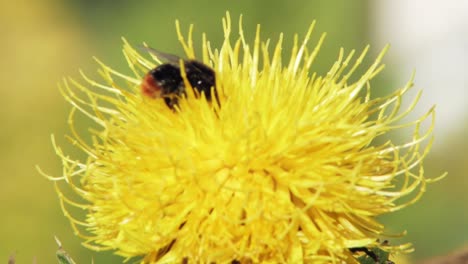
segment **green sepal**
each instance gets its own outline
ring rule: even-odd
[[[59,264],[77,264],[63,248],[60,241],[59,241],[57,237],[54,238],[59,246],[59,248],[56,252],[56,254],[58,261]]]

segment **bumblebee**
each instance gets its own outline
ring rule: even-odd
[[[172,109],[178,104],[178,99],[186,93],[186,88],[181,73],[180,60],[182,59],[175,55],[163,53],[150,48],[145,48],[146,50],[165,62],[165,63],[158,66],[148,72],[143,79],[141,85],[141,90],[144,95],[153,98],[163,98],[167,106]],[[214,98],[219,101],[215,85],[216,85],[216,79],[214,70],[205,64],[196,60],[182,60],[183,62],[186,77],[192,88],[196,90],[198,95],[204,94],[205,98],[210,101]],[[213,90],[215,94],[211,94]]]

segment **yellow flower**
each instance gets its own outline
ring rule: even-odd
[[[379,246],[378,238],[384,234],[384,226],[376,220],[377,216],[398,210],[416,201],[425,190],[422,162],[429,150],[434,119],[433,108],[417,120],[403,124],[399,122],[415,107],[419,94],[408,109],[400,111],[402,96],[412,87],[412,82],[384,98],[371,98],[370,80],[384,68],[380,63],[386,48],[356,82],[349,79],[367,52],[367,47],[352,64],[354,51],[347,55],[341,50],[337,60],[325,76],[313,75],[311,66],[324,38],[324,34],[312,51],[307,48],[313,27],[313,23],[300,45],[296,37],[289,61],[282,61],[282,34],[270,54],[269,41],[261,42],[259,27],[253,44],[246,43],[240,23],[239,34],[233,44],[229,13],[223,21],[225,40],[220,49],[212,49],[204,35],[202,56],[197,58],[215,70],[219,105],[198,96],[190,88],[173,110],[161,100],[142,95],[140,89],[143,76],[162,62],[155,56],[148,60],[125,42],[123,52],[135,76],[126,76],[99,62],[105,82],[100,83],[83,76],[89,88],[71,79],[67,80],[62,90],[65,97],[73,106],[70,116],[73,143],[87,155],[86,161],[78,161],[65,155],[60,148],[55,148],[63,163],[63,176],[53,179],[66,182],[85,202],[75,203],[57,187],[63,210],[77,232],[86,239],[85,245],[97,250],[114,250],[118,254],[129,258],[139,256],[143,263],[307,263],[354,262],[350,248]],[[90,130],[92,144],[86,143],[74,128],[73,121],[76,112],[82,112],[101,127],[97,130]],[[375,142],[382,134],[409,127],[415,128],[410,140],[402,144]],[[177,23],[179,39],[189,59],[196,59],[190,31],[188,41],[184,40]],[[70,214],[67,205],[85,209],[87,218],[80,220]],[[406,251],[410,244],[386,247],[391,251]],[[421,129],[422,122],[429,118],[429,129]],[[401,197],[410,197],[403,202],[398,202]]]

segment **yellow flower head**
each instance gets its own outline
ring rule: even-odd
[[[370,67],[356,82],[350,82],[350,77],[365,56],[367,47],[353,64],[354,51],[347,55],[341,50],[337,60],[325,76],[313,75],[311,66],[323,40],[323,36],[312,51],[307,48],[313,24],[300,44],[296,37],[289,61],[282,61],[282,34],[272,49],[260,39],[259,28],[252,45],[245,40],[242,29],[232,42],[231,22],[228,15],[223,21],[225,40],[220,49],[212,49],[204,36],[201,58],[195,56],[190,29],[188,41],[184,40],[177,24],[179,39],[189,59],[197,59],[214,69],[219,105],[192,90],[181,64],[186,93],[178,99],[178,104],[172,109],[161,99],[148,97],[141,93],[141,83],[146,73],[162,63],[157,56],[147,59],[125,42],[124,54],[135,76],[126,76],[100,63],[104,83],[96,82],[83,75],[89,88],[71,79],[67,80],[62,90],[65,97],[73,106],[70,117],[72,128],[72,142],[87,154],[86,161],[77,161],[67,156],[56,146],[56,151],[63,161],[64,176],[56,179],[63,180],[86,201],[81,204],[74,202],[57,189],[65,212],[76,231],[86,238],[85,244],[94,249],[110,249],[125,257],[142,257],[142,263],[308,263],[353,261],[351,247],[378,247],[378,237],[383,234],[384,226],[376,220],[376,216],[395,211],[412,203],[424,192],[427,180],[423,176],[422,161],[429,149],[434,115],[433,109],[419,119],[405,124],[398,122],[413,109],[418,97],[408,109],[400,111],[402,97],[409,89],[412,82],[386,97],[373,99],[370,94],[370,81],[383,67],[380,63],[385,49]],[[92,144],[86,144],[73,127],[74,113],[83,113],[97,123],[102,129],[91,130]],[[376,138],[388,132],[409,127],[415,128],[412,138],[405,144],[375,143]],[[68,214],[67,204],[86,210],[86,218],[81,220]],[[387,246],[389,251],[404,251],[410,246]],[[432,117],[429,129],[420,130],[421,122]],[[410,199],[398,203],[398,199],[410,195]]]

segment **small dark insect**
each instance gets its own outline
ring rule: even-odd
[[[379,247],[370,248],[364,247],[356,247],[352,248],[348,248],[352,253],[361,252],[365,254],[357,258],[358,262],[361,263],[386,264],[395,264],[394,262],[389,259],[390,255],[389,252],[388,252],[383,249]],[[384,246],[386,246],[390,243],[386,240],[379,245]]]
[[[375,263],[380,263],[380,260],[378,256],[371,250],[365,247],[356,247],[354,248],[350,248],[349,250],[354,253],[359,252],[364,252],[364,253],[375,261]]]
[[[163,98],[167,106],[172,109],[178,104],[178,99],[186,93],[186,88],[181,74],[180,61],[181,59],[175,55],[163,53],[147,47],[143,48],[165,62],[164,63],[149,71],[145,76],[142,82],[141,87],[143,94],[152,98]],[[219,104],[219,101],[215,85],[216,83],[214,70],[201,62],[194,60],[182,60],[184,64],[185,73],[190,84],[197,92],[199,95],[203,94],[209,102],[214,96]],[[214,91],[214,95],[212,95],[212,90]]]

